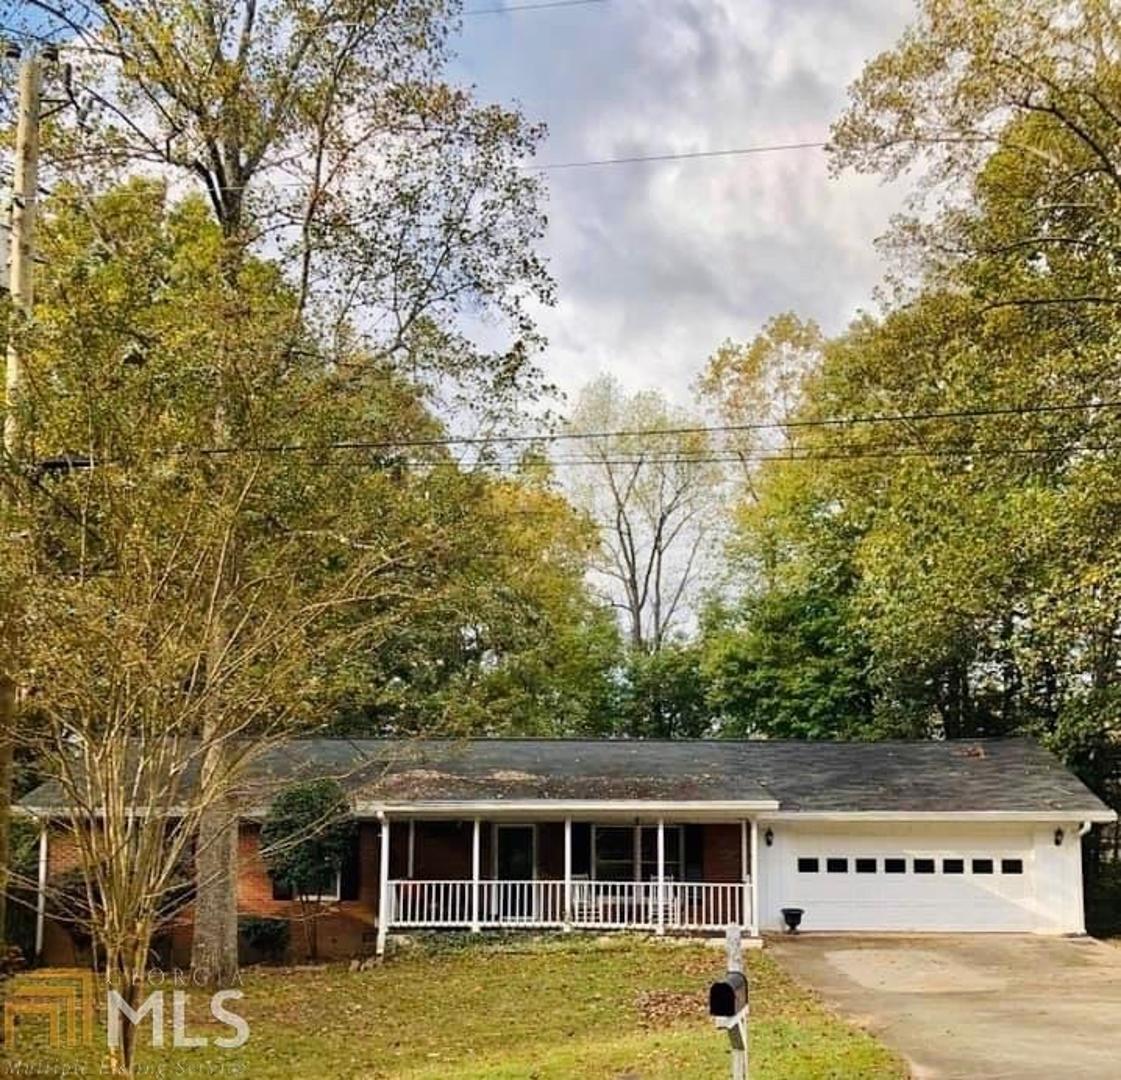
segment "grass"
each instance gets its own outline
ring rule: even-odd
[[[236,1076],[262,1080],[307,1076],[319,1080],[395,1077],[410,1080],[640,1080],[712,1080],[728,1070],[727,1037],[713,1028],[706,1014],[707,985],[722,969],[722,953],[703,944],[618,938],[562,938],[508,941],[457,947],[455,942],[413,948],[373,970],[255,970],[243,975],[244,1000],[228,1004],[251,1023],[251,1039],[241,1050],[146,1048],[140,1056],[141,1076]],[[871,1037],[845,1024],[786,976],[765,951],[747,954],[751,990],[751,1074],[754,1080],[812,1078],[901,1078],[907,1074],[901,1063]],[[61,1051],[47,1048],[44,1019],[30,1018],[22,1024],[1,1075],[103,1075],[105,1035],[99,1030],[94,1048]],[[207,996],[191,990],[188,1011],[192,1035],[228,1036],[229,1028],[204,1020]]]

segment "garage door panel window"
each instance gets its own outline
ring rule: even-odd
[[[1025,871],[1023,858],[1006,858],[976,857],[968,860],[962,857],[951,856],[947,857],[915,857],[911,859],[911,872],[920,875],[934,875],[939,873],[952,876],[966,875],[967,869],[974,875],[991,875],[998,872],[1005,875],[1023,875]],[[824,871],[829,874],[848,874],[851,868],[858,875],[878,874],[881,870],[880,859],[872,857],[848,857],[832,856],[824,859]],[[885,857],[882,861],[883,874],[902,875],[908,872],[908,859],[901,857]],[[797,871],[804,874],[819,874],[822,869],[822,860],[816,857],[797,857]]]

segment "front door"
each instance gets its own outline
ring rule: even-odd
[[[533,919],[535,910],[535,828],[531,825],[498,825],[496,840],[496,873],[498,896],[498,914],[501,921],[521,921]]]

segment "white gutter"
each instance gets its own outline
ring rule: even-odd
[[[680,801],[658,800],[568,800],[543,798],[512,800],[462,800],[402,802],[355,802],[354,812],[357,817],[375,817],[379,814],[437,816],[485,814],[494,815],[556,815],[560,818],[570,815],[611,813],[625,815],[691,814],[732,816],[777,811],[780,804],[775,800],[692,800]]]
[[[1082,821],[1088,824],[1117,821],[1117,812],[1105,809],[1089,813],[1082,811],[1045,810],[1037,811],[844,811],[814,812],[783,811],[762,813],[759,817],[760,822],[827,822],[848,823],[865,821],[870,822],[894,822],[935,823],[948,821],[981,823],[1058,822]]]

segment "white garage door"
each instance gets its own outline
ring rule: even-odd
[[[980,836],[967,832],[902,828],[873,831],[816,831],[786,830],[766,859],[778,888],[769,895],[776,901],[773,911],[787,905],[805,909],[804,930],[971,931],[1033,932],[1046,920],[1037,907],[1032,834],[1026,830],[989,831]]]

